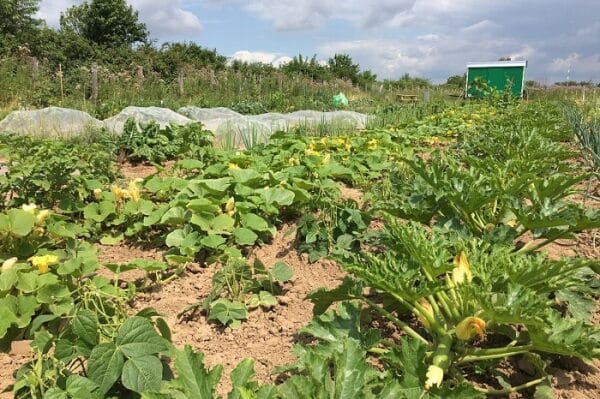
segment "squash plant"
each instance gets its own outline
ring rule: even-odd
[[[427,371],[419,386],[424,395],[465,380],[464,369],[476,363],[481,367],[489,367],[490,362],[520,355],[538,360],[538,375],[525,385],[490,390],[474,384],[475,390],[494,394],[511,392],[546,382],[544,355],[551,354],[577,357],[586,360],[600,357],[600,329],[590,324],[591,312],[580,312],[582,306],[592,309],[598,289],[589,283],[598,277],[599,262],[579,259],[548,260],[541,255],[526,255],[514,252],[510,246],[498,245],[454,231],[435,228],[430,232],[415,223],[402,224],[392,218],[387,218],[385,232],[381,239],[372,243],[375,253],[361,252],[342,252],[337,257],[342,267],[359,279],[353,282],[349,280],[334,291],[321,290],[311,294],[317,312],[325,310],[332,302],[340,300],[356,300],[368,305],[371,310],[393,323],[411,339],[418,342],[429,350]],[[403,351],[397,342],[388,347],[377,346],[373,352],[385,355],[396,350]],[[371,288],[370,295],[365,295],[364,287]]]

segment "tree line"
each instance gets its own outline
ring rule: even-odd
[[[174,43],[170,42],[159,44],[151,38],[148,28],[139,18],[138,12],[124,0],[89,0],[71,7],[61,14],[59,27],[55,29],[48,27],[44,21],[35,17],[41,0],[1,0],[0,5],[0,58],[26,56],[33,57],[52,68],[61,67],[66,70],[95,63],[116,71],[126,70],[138,65],[166,79],[173,79],[182,67],[207,68],[217,71],[230,68],[236,71],[268,75],[276,68],[269,64],[250,64],[239,61],[230,61],[214,49],[205,48],[193,42]],[[304,76],[320,82],[341,79],[348,81],[359,87],[368,87],[377,82],[377,75],[369,70],[364,70],[346,54],[336,54],[325,63],[318,61],[316,56],[310,57],[299,55],[278,69],[287,74]],[[388,87],[398,86],[419,87],[429,85],[429,81],[405,75],[397,81],[391,80],[384,81]]]

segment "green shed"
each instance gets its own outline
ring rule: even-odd
[[[473,86],[473,82],[477,78],[485,80],[493,87],[500,91],[504,91],[507,86],[511,85],[512,94],[516,97],[522,97],[525,84],[525,78],[527,65],[527,61],[498,61],[492,62],[471,63],[467,65],[467,70],[466,89],[467,97],[477,97],[478,93]]]

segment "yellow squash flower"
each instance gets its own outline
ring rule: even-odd
[[[44,224],[46,220],[50,213],[50,211],[48,210],[41,210],[36,216],[36,226],[40,226]]]
[[[25,204],[23,205],[22,206],[22,210],[26,212],[31,214],[31,215],[35,214],[36,208],[37,210],[37,205],[33,204]]]
[[[237,170],[241,168],[237,165],[238,164],[233,163],[229,163],[228,165],[228,169],[231,170]]]
[[[229,216],[233,216],[234,213],[235,215],[235,200],[232,196],[227,202],[225,206],[225,210]]]
[[[127,196],[128,193],[127,193],[121,188],[115,185],[112,185],[111,187],[111,191],[115,197],[116,201],[120,201]]]
[[[368,149],[371,150],[377,149],[378,145],[378,141],[375,139],[373,139],[368,142]]]
[[[454,268],[452,272],[452,280],[457,284],[461,284],[465,282],[471,282],[473,277],[467,257],[463,250],[454,258]]]
[[[485,332],[486,322],[478,317],[471,316],[466,318],[459,323],[456,328],[456,334],[457,338],[463,341],[468,341],[472,339],[476,336],[483,338]]]
[[[36,267],[40,273],[47,273],[49,266],[54,264],[58,262],[58,257],[55,255],[44,255],[42,256],[34,256],[29,259],[34,267]]]
[[[140,199],[141,198],[140,193],[140,189],[136,182],[137,181],[131,181],[128,186],[128,190],[127,191],[129,194],[129,198],[133,201],[137,203]]]
[[[427,310],[427,311],[431,316],[433,319],[433,311],[432,306],[429,302],[429,301],[423,298],[418,301],[421,306]],[[429,329],[431,326],[428,320],[424,316],[420,314],[418,317],[418,319],[425,328]]]
[[[346,151],[351,151],[352,147],[352,144],[350,143],[346,143],[345,146]]]
[[[19,258],[14,257],[12,258],[10,258],[4,261],[1,267],[1,269],[3,272],[9,270],[17,263],[18,259]]]
[[[94,189],[93,191],[93,195],[96,201],[97,200],[101,200],[102,198],[103,192],[102,194],[102,189]]]
[[[443,369],[439,367],[434,365],[430,365],[426,374],[425,390],[428,390],[435,386],[439,387],[443,381],[444,373]]]

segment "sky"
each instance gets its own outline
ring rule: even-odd
[[[396,79],[405,73],[430,79],[434,82],[444,82],[448,76],[464,73],[468,62],[494,61],[501,57],[510,57],[514,60],[528,60],[527,77],[546,84],[567,80],[591,80],[600,84],[600,0],[211,0],[128,0],[148,27],[152,37],[159,43],[166,41],[192,41],[233,59],[279,65],[299,54],[325,60],[337,53],[349,54],[364,69],[369,69],[382,78]],[[82,0],[41,0],[39,14],[52,28],[57,26],[61,12]]]

